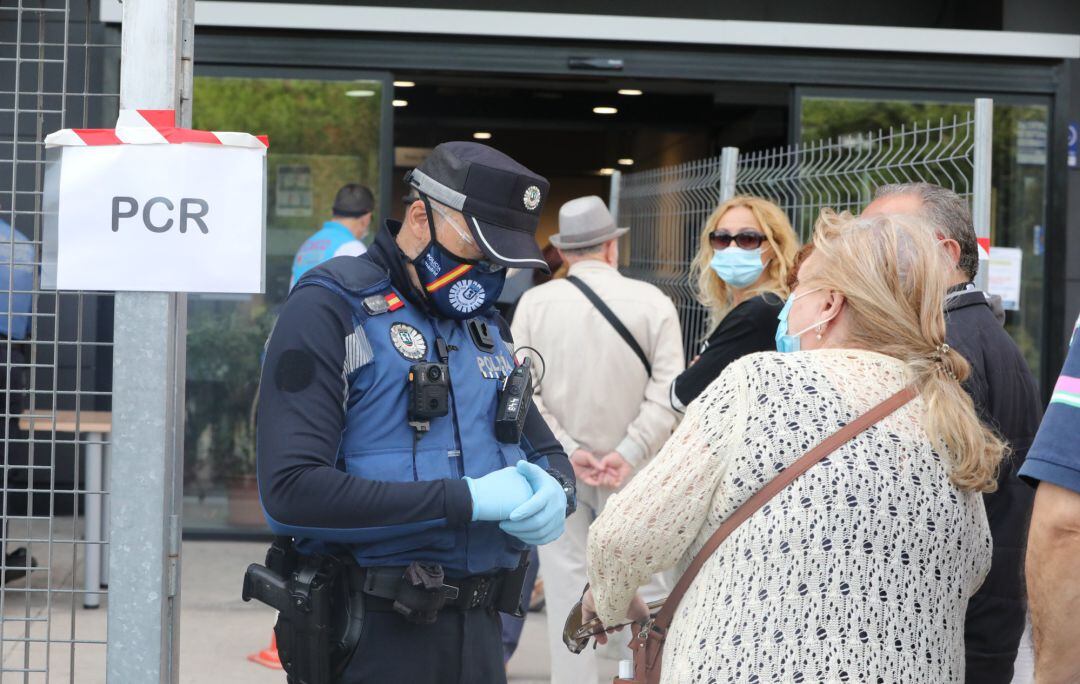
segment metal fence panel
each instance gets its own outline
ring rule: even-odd
[[[858,212],[872,199],[875,188],[886,184],[919,181],[930,182],[953,190],[970,201],[974,174],[974,115],[968,114],[964,118],[912,124],[893,129],[853,134],[776,149],[746,153],[740,156],[736,187],[737,193],[760,196],[773,200],[786,211],[796,231],[804,241],[810,237],[814,223],[823,207]]]
[[[59,128],[110,126],[117,112],[117,83],[106,70],[119,62],[119,45],[106,43],[101,27],[95,26],[91,0],[14,0],[0,5],[0,222],[0,327],[7,330],[0,338],[0,415],[4,438],[0,490],[5,574],[14,572],[6,556],[24,547],[37,563],[24,578],[6,580],[0,590],[0,679],[4,682],[103,682],[105,678],[108,530],[108,455],[111,427],[112,296],[106,293],[42,291],[39,283],[45,162],[44,135]],[[27,337],[21,340],[17,322],[30,319]],[[27,300],[30,308],[26,318],[19,317]]]
[[[698,302],[687,275],[706,219],[731,190],[730,173],[734,165],[734,193],[769,198],[785,210],[801,240],[806,241],[822,208],[858,212],[869,202],[878,185],[925,180],[951,189],[967,199],[973,200],[976,156],[988,163],[989,154],[977,153],[974,113],[949,120],[918,122],[896,128],[845,135],[836,138],[742,153],[726,147],[722,156],[622,176],[619,191],[619,222],[630,227],[624,260],[626,274],[657,285],[674,300],[682,322],[687,359],[693,358],[702,339],[708,334],[708,314]],[[981,120],[992,115],[992,108],[980,109]],[[989,221],[980,225],[980,237],[986,237]],[[989,137],[982,146],[989,150]]]
[[[673,300],[682,323],[686,358],[691,359],[696,355],[697,343],[705,331],[708,314],[698,302],[688,277],[690,263],[697,249],[701,229],[709,215],[719,203],[722,174],[721,158],[712,158],[622,176],[618,213],[618,225],[631,227],[623,252],[624,272],[629,276],[654,284]]]

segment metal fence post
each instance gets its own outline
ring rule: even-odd
[[[617,225],[619,224],[619,206],[621,186],[622,174],[620,170],[614,170],[610,178],[610,184],[608,208]]]
[[[738,167],[739,148],[733,147],[723,147],[721,157],[721,176],[719,194],[719,199],[721,203],[733,197],[736,192],[736,186]]]
[[[179,567],[186,328],[186,297],[180,294],[119,292],[115,300],[113,391],[114,444],[111,474],[111,538],[107,662],[108,682],[178,682]],[[159,0],[155,2],[125,2],[123,8],[120,104],[122,109],[172,109],[183,112],[182,94],[190,95],[190,65],[182,65],[186,37],[190,57],[192,0]]]
[[[989,252],[991,232],[991,185],[993,130],[993,99],[977,98],[975,104],[973,167],[973,199],[972,216],[976,234],[980,244],[978,273],[974,284],[981,290],[986,291],[988,287],[989,269]]]

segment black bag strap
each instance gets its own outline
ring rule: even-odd
[[[648,376],[652,377],[651,365],[645,353],[637,341],[626,327],[595,292],[576,276],[567,276],[566,280],[578,288],[611,325],[638,357],[644,366]]]

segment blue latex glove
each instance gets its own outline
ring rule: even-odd
[[[565,513],[567,505],[566,495],[559,483],[542,468],[526,460],[522,460],[517,463],[517,469],[528,481],[532,488],[532,496],[510,513],[509,520],[501,522],[499,526],[505,532],[530,545],[542,545],[555,540],[563,533],[565,525]]]
[[[476,479],[467,477],[463,478],[467,483],[472,500],[472,520],[497,521],[508,520],[512,512],[534,496],[532,487],[524,475],[515,468],[509,466]]]

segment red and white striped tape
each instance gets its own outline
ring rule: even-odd
[[[212,132],[175,127],[175,110],[121,110],[115,129],[65,129],[49,134],[44,141],[47,147],[64,146],[91,146],[129,144],[171,144],[194,143],[265,149],[269,147],[268,137],[236,132]]]

